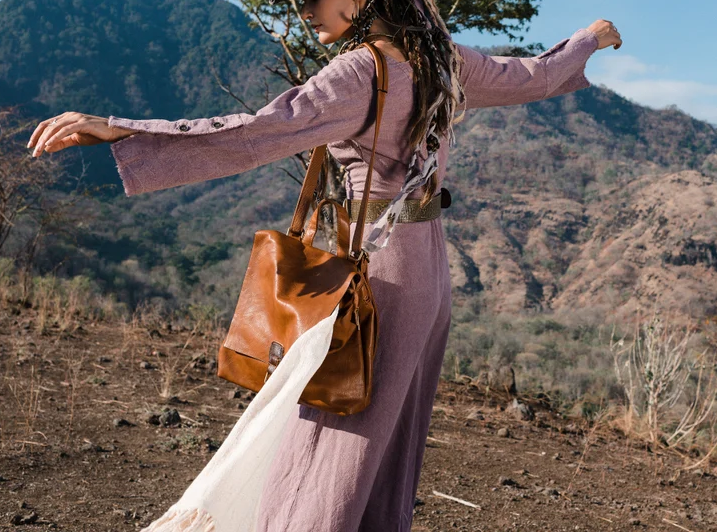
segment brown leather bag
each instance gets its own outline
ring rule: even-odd
[[[304,225],[326,150],[326,144],[314,149],[295,210],[292,222],[287,234],[272,230],[256,231],[252,251],[236,308],[226,339],[218,353],[218,376],[256,392],[260,390],[284,355],[300,335],[332,313],[338,303],[339,309],[328,353],[324,362],[310,380],[299,399],[299,403],[341,415],[354,414],[369,406],[372,383],[372,371],[378,336],[378,316],[367,275],[368,256],[361,246],[375,153],[384,102],[388,86],[388,73],[385,57],[373,44],[363,43],[372,53],[376,64],[377,82],[377,113],[372,153],[353,241],[349,252],[350,224],[346,209],[333,199],[321,199],[304,232]],[[336,208],[337,238],[336,255],[312,246],[322,207],[328,204]]]

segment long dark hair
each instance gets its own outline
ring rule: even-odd
[[[378,17],[389,26],[393,44],[402,49],[408,56],[417,85],[417,100],[409,124],[410,129],[409,140],[411,148],[415,150],[427,136],[428,129],[434,126],[436,137],[448,136],[449,142],[453,140],[453,125],[462,119],[463,115],[455,116],[455,110],[464,98],[459,80],[462,59],[448,32],[433,0],[368,0],[364,9],[354,23],[356,29],[354,37],[341,48],[342,53],[356,48],[364,38],[360,30]],[[434,171],[425,187],[421,204],[425,205],[433,196],[437,187],[437,175]],[[428,137],[428,150],[437,151],[436,141]]]

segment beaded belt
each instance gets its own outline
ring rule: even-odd
[[[451,203],[450,193],[443,187],[440,194],[433,197],[431,201],[423,207],[420,206],[421,199],[406,199],[398,218],[397,223],[401,223],[427,221],[440,217],[442,208],[447,208]],[[369,199],[367,203],[365,223],[371,223],[377,220],[380,215],[390,203],[391,199]],[[351,223],[357,222],[361,199],[354,199],[350,200],[346,199],[344,202],[344,206],[347,210]]]

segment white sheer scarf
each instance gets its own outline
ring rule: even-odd
[[[338,305],[331,314],[301,335],[289,349],[270,377],[251,402],[213,457],[185,491],[181,498],[160,517],[140,532],[254,532],[263,487],[287,424],[306,385],[324,361],[329,348],[338,311]]]

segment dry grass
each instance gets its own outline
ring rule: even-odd
[[[68,443],[72,434],[75,405],[75,401],[81,384],[80,373],[86,359],[86,354],[75,355],[73,352],[72,356],[62,358],[67,367],[65,380],[61,384],[68,387],[68,393],[67,400],[69,411],[69,415],[65,444]]]
[[[681,327],[660,316],[657,310],[650,317],[638,321],[632,340],[612,338],[610,346],[613,355],[615,371],[618,381],[625,391],[626,402],[619,422],[613,421],[627,436],[649,442],[654,446],[661,445],[680,454],[685,459],[685,469],[693,469],[706,462],[717,450],[717,407],[717,351],[711,346],[696,350],[696,328],[692,326]],[[695,455],[701,458],[697,462],[693,459]]]
[[[14,444],[21,444],[20,452],[24,451],[27,445],[46,445],[43,443],[35,442],[34,439],[36,433],[47,439],[43,433],[35,430],[35,424],[40,410],[41,398],[43,388],[41,379],[36,379],[34,365],[31,369],[30,379],[27,385],[23,386],[13,378],[5,380],[7,387],[10,392],[24,423],[24,432],[21,437],[23,439],[17,439],[12,442]]]

